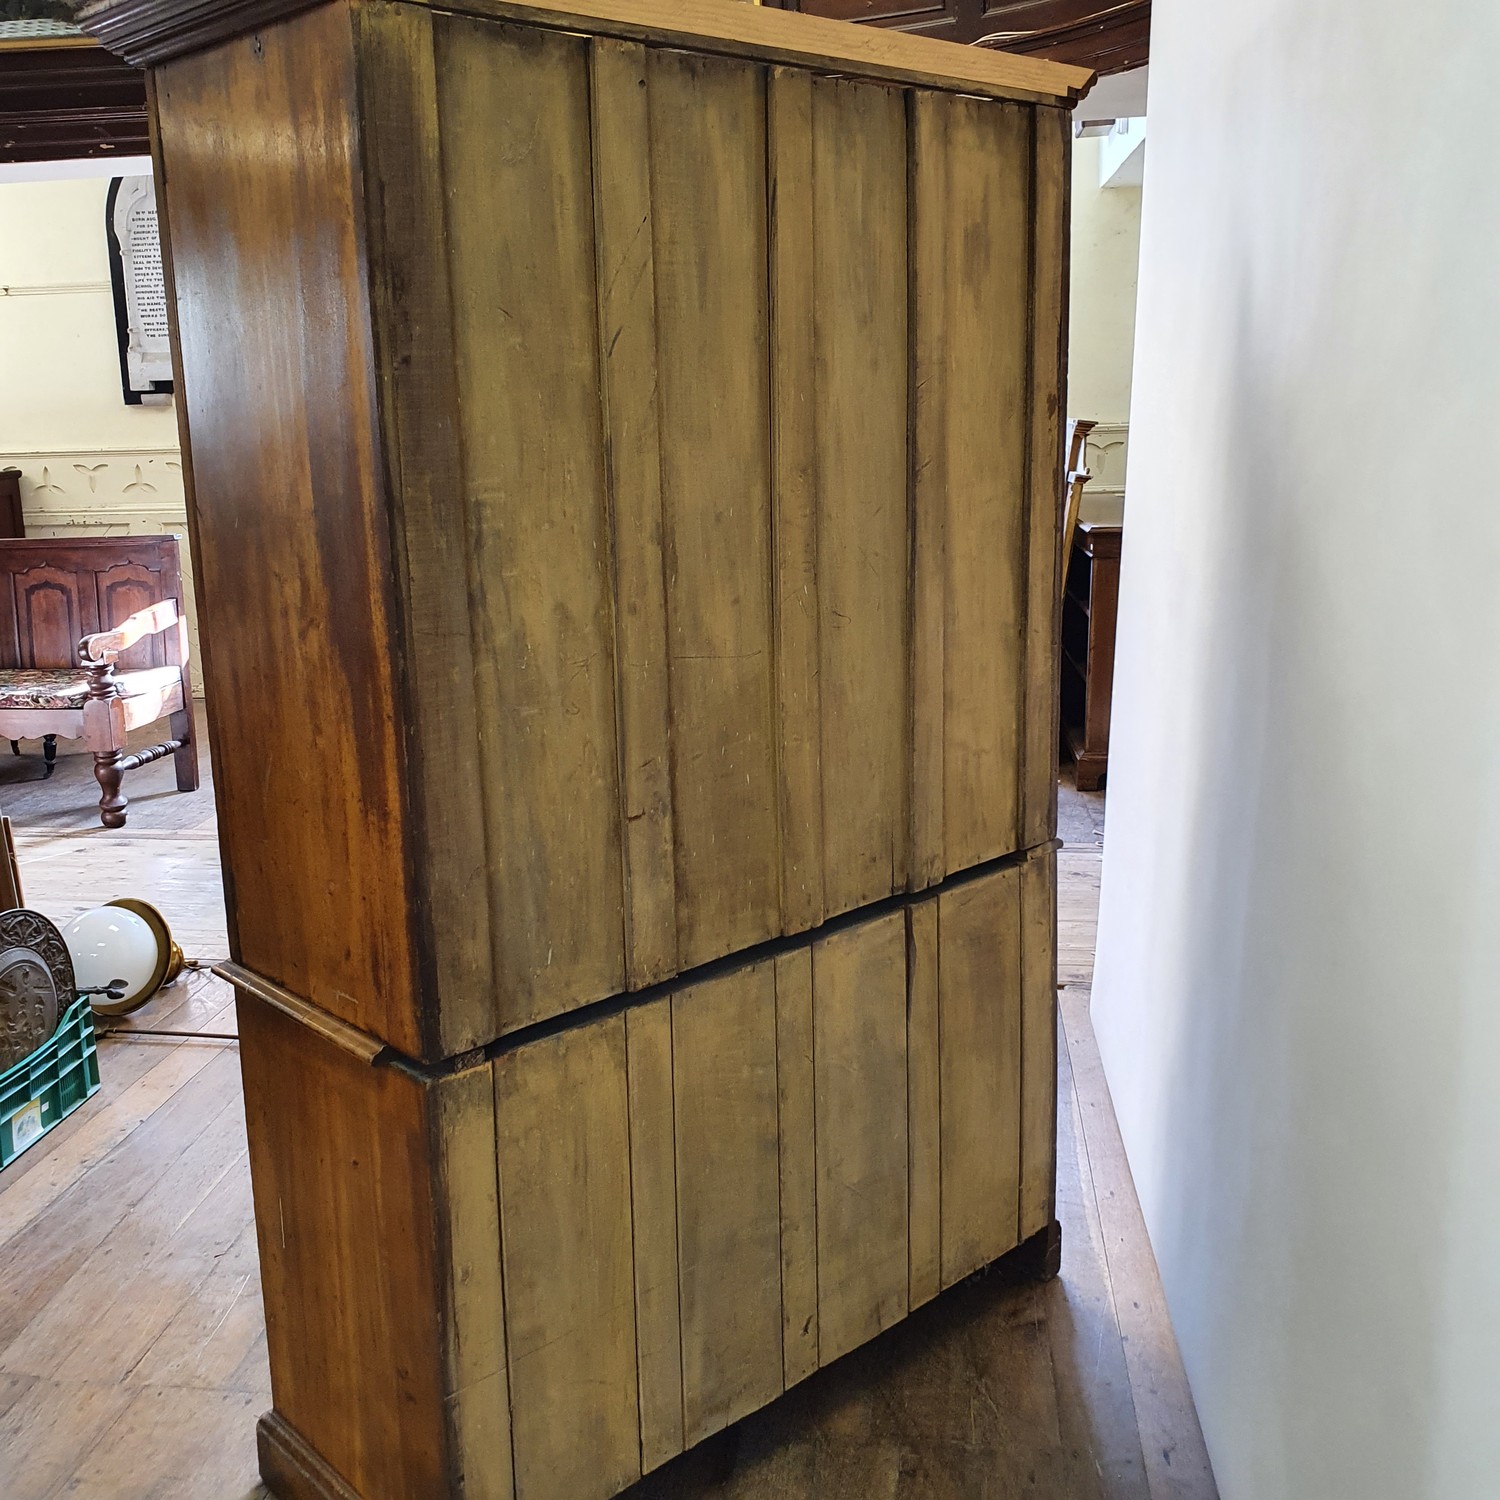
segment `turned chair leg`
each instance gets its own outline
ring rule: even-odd
[[[54,733],[43,737],[43,746],[45,767],[43,780],[49,778],[55,772],[57,755],[57,737]]]
[[[122,749],[114,748],[106,751],[94,751],[94,773],[102,791],[99,805],[101,822],[106,828],[120,828],[126,825],[128,801],[121,791],[125,757]]]

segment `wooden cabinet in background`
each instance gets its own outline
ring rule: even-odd
[[[114,630],[135,613],[167,598],[181,606],[184,597],[177,536],[169,535],[144,536],[44,538],[21,539],[0,544],[0,667],[24,669],[76,668],[80,638],[93,632]],[[152,635],[122,652],[117,659],[117,670],[133,671],[186,663],[178,638]]]
[[[1107,770],[1122,530],[1121,526],[1087,522],[1079,524],[1072,549],[1063,606],[1061,709],[1064,742],[1075,763],[1078,789],[1093,792],[1102,786]]]
[[[20,485],[21,471],[14,468],[0,469],[0,539],[12,539],[25,538],[25,529]]]
[[[1082,71],[720,0],[577,0],[563,8],[514,0],[251,0],[209,8],[159,0],[100,0],[86,23],[152,69],[160,202],[176,296],[183,442],[214,703],[215,761],[275,1408],[261,1423],[262,1468],[279,1498],[600,1500],[877,1333],[956,1278],[1025,1244],[1054,1251],[1054,861],[1062,382],[1069,150]],[[265,770],[263,745],[298,740],[315,721],[318,746]]]

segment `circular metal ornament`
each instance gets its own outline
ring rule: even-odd
[[[62,1012],[73,1002],[76,992],[71,959],[59,929],[43,914],[21,908],[0,913],[0,1071],[9,1068],[45,1043],[55,1031]]]

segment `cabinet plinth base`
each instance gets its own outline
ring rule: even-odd
[[[361,1496],[334,1471],[302,1435],[273,1410],[262,1415],[257,1424],[257,1446],[259,1466],[263,1482],[277,1500],[364,1500]]]

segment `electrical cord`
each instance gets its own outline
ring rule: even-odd
[[[224,1041],[238,1043],[238,1034],[226,1033],[144,1028],[125,1025],[99,1025],[100,1017],[96,1014],[96,1028],[102,1036],[171,1038]],[[186,958],[183,962],[183,970],[210,971],[218,964],[228,960],[205,960]]]

